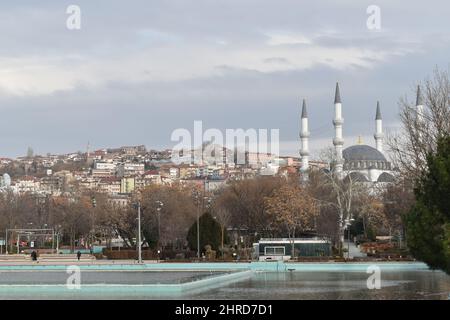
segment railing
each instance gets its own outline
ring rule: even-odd
[[[262,238],[258,241],[295,241],[312,240],[325,240],[329,241],[331,240],[327,237],[305,237],[303,238]]]

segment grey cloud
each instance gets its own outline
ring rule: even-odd
[[[369,56],[359,59],[367,64],[351,64],[342,69],[332,68],[333,61],[317,63],[308,68],[266,72],[235,66],[228,60],[216,64],[215,73],[180,80],[150,81],[144,77],[154,74],[153,65],[146,63],[136,70],[136,75],[126,75],[95,84],[78,82],[69,90],[61,90],[47,94],[20,96],[0,87],[0,156],[16,156],[25,153],[29,144],[39,153],[83,150],[89,140],[94,148],[126,144],[145,144],[150,147],[170,147],[170,132],[180,126],[191,130],[194,120],[203,120],[205,127],[226,128],[279,128],[282,141],[294,141],[298,138],[300,102],[303,97],[307,99],[311,130],[311,142],[332,137],[333,83],[340,81],[344,108],[344,136],[372,135],[376,100],[381,100],[384,124],[397,126],[397,101],[400,96],[411,93],[411,87],[431,72],[435,65],[447,68],[450,45],[447,33],[450,23],[446,17],[450,4],[431,0],[426,3],[401,4],[386,0],[377,1],[382,10],[382,32],[372,33],[365,28],[367,1],[325,1],[318,3],[289,0],[278,1],[248,0],[198,1],[76,1],[82,8],[82,30],[69,32],[65,27],[65,8],[73,1],[29,1],[2,1],[0,8],[0,76],[7,82],[10,75],[5,61],[14,58],[33,58],[39,63],[47,59],[76,72],[77,61],[86,61],[97,67],[105,60],[118,61],[138,53],[167,48],[174,52],[181,52],[190,45],[200,57],[205,51],[205,47],[218,46],[220,52],[239,48],[264,52],[268,32],[301,34],[323,49],[354,48],[376,51],[408,51],[401,55],[391,54],[388,59],[379,59]],[[266,64],[293,64],[287,56],[270,54],[255,58]],[[338,62],[346,57],[337,56],[330,59]],[[300,50],[309,46],[302,44],[297,46]],[[156,66],[161,61],[152,61]]]

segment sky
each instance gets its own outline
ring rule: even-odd
[[[195,119],[203,122],[203,128],[232,129],[280,129],[280,154],[298,156],[301,100],[305,98],[307,102],[311,136],[310,145],[313,155],[331,143],[334,133],[332,124],[335,82],[339,81],[343,106],[345,147],[356,143],[359,135],[365,143],[374,146],[373,136],[376,101],[380,101],[385,131],[398,130],[398,100],[405,96],[413,100],[416,85],[431,75],[436,67],[445,70],[449,68],[450,38],[449,1],[412,1],[375,0],[367,1],[231,0],[114,0],[26,1],[1,1],[0,9],[0,157],[13,157],[25,155],[29,146],[38,154],[84,151],[89,143],[92,149],[142,144],[155,149],[171,148],[177,143],[171,140],[172,131],[182,128],[192,131]],[[66,11],[69,5],[78,5],[81,10],[80,29],[70,30],[66,24],[70,15]],[[369,29],[366,24],[372,12],[366,13],[371,4],[380,8],[380,29]]]

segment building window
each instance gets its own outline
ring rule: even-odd
[[[267,246],[269,247],[265,247],[265,255],[285,255],[285,247],[279,246],[281,247]]]

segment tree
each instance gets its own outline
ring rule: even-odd
[[[337,234],[333,234],[333,239],[338,246],[341,253],[344,240],[344,234],[349,222],[353,218],[354,206],[355,201],[363,192],[367,192],[367,188],[357,178],[354,178],[350,171],[346,170],[339,172],[335,171],[335,166],[337,157],[335,151],[331,148],[326,148],[321,151],[320,159],[328,164],[329,168],[315,172],[311,170],[310,175],[310,179],[307,185],[309,192],[318,202],[321,208],[321,212],[325,211],[330,212],[330,220],[338,224],[333,228],[326,228],[330,231],[336,230]],[[323,218],[318,220],[324,222],[327,218]]]
[[[230,212],[231,218],[231,225],[239,230],[246,230],[249,235],[258,234],[264,236],[273,236],[275,232],[271,228],[273,217],[266,212],[265,202],[265,198],[271,195],[277,188],[286,183],[283,179],[271,177],[259,177],[254,179],[248,179],[240,181],[235,181],[223,190],[216,200],[216,207],[221,207],[226,209]]]
[[[139,196],[141,200],[142,212],[142,228],[145,241],[151,246],[155,246],[158,242],[163,247],[170,245],[182,245],[186,238],[189,227],[195,221],[196,213],[196,209],[190,194],[189,190],[178,185],[169,186],[151,185],[144,189]]]
[[[75,241],[81,237],[85,237],[89,235],[92,225],[92,216],[89,214],[90,208],[89,200],[71,196],[73,197],[62,197],[53,199],[50,208],[54,225],[61,225],[63,233],[68,236],[71,249],[73,252],[75,248]]]
[[[388,229],[390,235],[399,234],[400,247],[402,247],[401,241],[405,235],[404,224],[405,226],[405,216],[411,209],[415,201],[412,187],[406,179],[398,178],[393,184],[389,184],[381,193],[381,200],[383,203],[384,212]]]
[[[410,183],[415,183],[427,169],[427,155],[431,152],[436,152],[437,141],[442,137],[450,133],[450,81],[448,73],[443,71],[436,69],[431,79],[426,79],[421,87],[421,93],[417,99],[415,91],[413,101],[404,98],[399,101],[400,109],[401,130],[390,134],[387,138],[387,144],[391,152],[393,162],[399,169],[403,178],[410,181]],[[417,100],[424,107],[423,111],[416,109]]]
[[[273,192],[272,196],[266,198],[266,207],[268,213],[275,216],[275,221],[281,225],[287,232],[288,236],[292,243],[293,257],[294,255],[294,242],[293,240],[297,234],[305,231],[314,229],[315,218],[317,215],[317,208],[315,200],[301,187],[293,185],[285,185]]]
[[[366,239],[374,240],[375,236],[383,233],[384,229],[387,229],[390,234],[389,225],[385,214],[384,205],[380,196],[369,191],[367,187],[365,191],[363,186],[360,186],[362,192],[359,192],[357,197],[354,202],[351,216],[359,220],[362,226],[362,231]]]
[[[200,247],[202,252],[206,245],[210,245],[213,250],[218,250],[221,243],[221,228],[219,223],[212,217],[210,213],[206,212],[201,216],[199,220],[200,230]],[[190,228],[187,235],[187,239],[190,250],[197,250],[197,222],[194,222]]]
[[[230,224],[231,220],[231,214],[228,209],[222,207],[218,207],[218,208],[214,207],[214,212],[213,210],[214,217],[219,224],[221,228],[221,250],[223,250],[226,235],[225,231],[226,227]]]
[[[432,269],[441,269],[450,275],[450,200],[449,196],[450,192],[450,135],[439,139],[437,143],[436,152],[429,152],[427,156],[426,171],[417,182],[415,190],[416,202],[407,217],[407,235],[408,245],[414,257],[423,261],[429,265]]]

